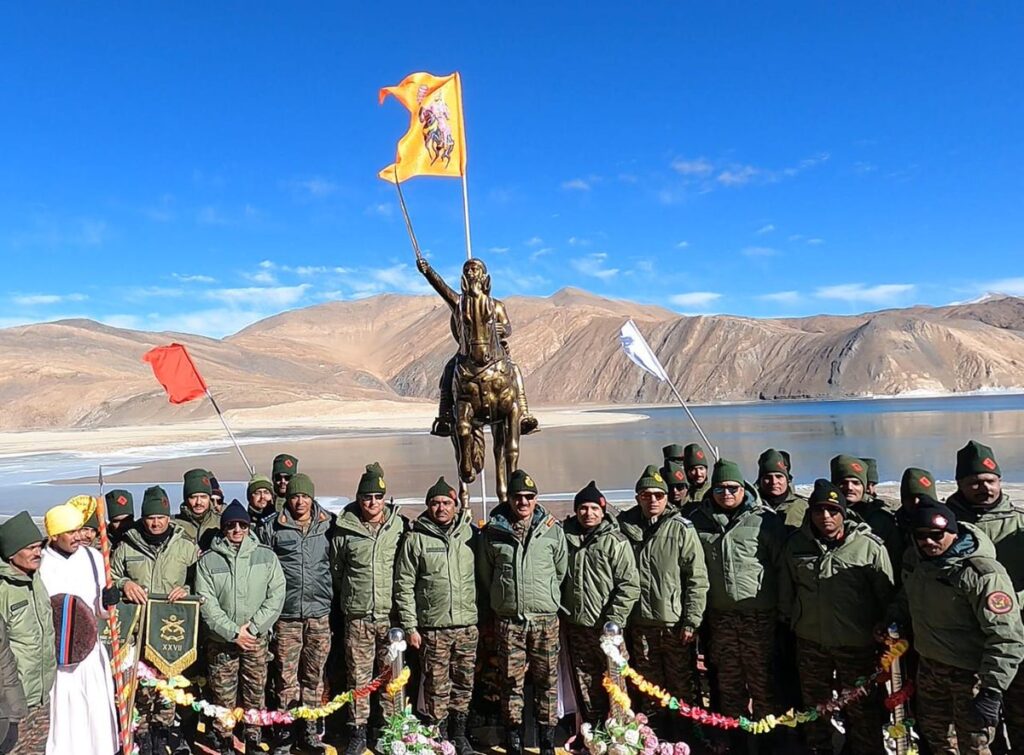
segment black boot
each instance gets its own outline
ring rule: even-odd
[[[467,736],[467,727],[468,713],[450,712],[448,721],[450,722],[449,729],[452,743],[455,747],[458,755],[473,755],[474,750]]]
[[[367,747],[367,734],[366,725],[359,725],[351,726],[349,730],[349,740],[346,748],[345,755],[363,755]]]
[[[319,734],[317,721],[313,720],[306,720],[298,733],[299,746],[302,751],[314,755],[321,755],[326,752],[326,748],[322,742]]]
[[[272,730],[272,755],[290,755],[291,753],[293,738],[293,726],[286,724],[275,725]]]
[[[539,745],[540,755],[555,755],[555,736],[556,730],[555,726],[547,725],[539,725]]]
[[[152,755],[168,755],[173,752],[170,746],[170,733],[167,727],[158,724],[154,724],[150,726],[149,736]]]
[[[453,433],[452,420],[447,416],[438,416],[433,422],[430,433],[435,436],[440,437],[451,437]]]
[[[514,727],[506,727],[505,747],[504,747],[506,755],[523,755],[523,750],[521,724]]]
[[[144,730],[136,732],[135,743],[138,748],[138,755],[153,755],[152,740],[152,732],[150,727]]]
[[[438,737],[440,741],[445,741],[449,739],[449,723],[450,717],[447,717],[438,721],[434,725],[438,732]]]
[[[225,733],[217,732],[216,736],[217,746],[217,752],[221,755],[235,755],[234,737],[232,732]]]
[[[259,728],[253,727],[246,731],[244,741],[244,751],[245,755],[263,755],[263,751],[261,747],[261,736]]]

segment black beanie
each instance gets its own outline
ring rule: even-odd
[[[936,529],[955,534],[959,532],[956,515],[949,507],[928,496],[918,496],[918,505],[913,510],[910,516],[910,522],[913,529]]]
[[[829,480],[824,478],[820,478],[815,481],[813,490],[810,495],[808,501],[809,508],[816,505],[829,506],[841,509],[845,513],[847,509],[847,502],[840,489]]]
[[[226,528],[227,523],[239,521],[247,524],[251,524],[251,518],[245,507],[236,499],[233,499],[229,505],[227,505],[221,514],[220,521],[222,528]]]
[[[602,492],[598,489],[594,480],[591,480],[588,485],[575,494],[573,505],[574,511],[578,509],[583,503],[594,503],[598,505],[603,509],[606,509],[607,502]]]

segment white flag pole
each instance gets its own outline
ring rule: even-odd
[[[687,404],[682,397],[660,361],[631,318],[622,327],[620,331],[620,342],[628,358],[642,369],[658,379],[668,383],[675,397],[684,410],[703,441],[710,449],[716,461],[720,458],[718,447],[712,444],[700,426]]]

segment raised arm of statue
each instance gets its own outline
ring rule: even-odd
[[[437,293],[438,293],[453,310],[458,306],[459,298],[459,294],[447,284],[441,276],[432,268],[424,257],[417,257],[417,267]]]

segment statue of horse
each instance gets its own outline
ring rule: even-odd
[[[459,351],[454,361],[454,370],[450,384],[452,439],[456,454],[460,483],[460,500],[465,507],[469,502],[469,486],[483,469],[486,449],[484,427],[490,425],[496,470],[496,492],[499,502],[507,502],[507,481],[518,464],[521,423],[523,411],[516,368],[501,342],[507,327],[503,304],[490,295],[490,278],[483,263],[476,259],[467,260],[463,269],[461,293],[453,291],[422,257],[417,262],[419,269],[452,309],[453,331],[459,342]]]

